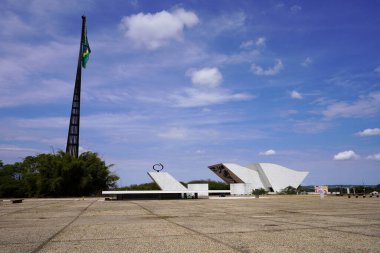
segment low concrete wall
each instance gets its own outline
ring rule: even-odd
[[[243,183],[236,183],[234,184],[230,184],[231,195],[245,195],[245,184]]]
[[[246,183],[236,183],[234,184],[230,184],[231,194],[232,195],[248,195],[252,194],[252,190],[254,190],[254,185],[250,183],[244,184]]]
[[[201,198],[208,198],[209,196],[208,191],[209,189],[208,184],[188,184],[188,190],[193,191],[202,191],[198,193],[198,197]]]

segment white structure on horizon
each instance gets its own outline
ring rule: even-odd
[[[149,172],[147,173],[151,178],[158,186],[161,190],[168,191],[186,191],[187,189],[186,187],[179,182],[170,174],[166,172]]]
[[[188,184],[188,188],[187,188],[177,180],[170,174],[167,172],[149,172],[147,173],[151,178],[158,186],[162,191],[173,191],[182,192],[184,195],[187,191],[191,193],[187,193],[188,197],[194,196],[195,191],[197,193],[199,198],[205,198],[209,196],[209,191],[208,184]]]
[[[233,184],[240,183],[249,184],[252,189],[258,189],[262,188],[271,192],[279,192],[289,186],[296,188],[301,184],[309,172],[297,171],[275,164],[269,163],[260,163],[243,166],[232,163],[221,163],[207,167],[216,174],[224,181],[229,184]]]

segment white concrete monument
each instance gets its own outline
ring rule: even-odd
[[[158,186],[161,190],[168,191],[185,191],[188,189],[173,177],[173,176],[166,172],[147,172],[148,174],[151,178]]]
[[[211,170],[227,183],[232,184],[240,183],[249,184],[251,189],[258,189],[262,188],[270,192],[279,192],[289,186],[296,188],[301,184],[309,172],[296,171],[276,164],[266,163],[260,163],[243,166],[231,163],[221,163],[213,165],[209,166],[210,171]],[[232,195],[232,188],[231,193]]]

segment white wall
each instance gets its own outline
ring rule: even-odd
[[[245,193],[245,184],[243,183],[236,183],[234,184],[230,184],[231,195],[244,195]]]
[[[172,190],[176,191],[177,190],[181,191],[183,190],[187,190],[185,186],[184,186],[173,177],[173,176],[166,172],[148,172],[148,174],[152,179],[159,187],[162,190],[170,191]]]
[[[258,172],[254,170],[236,164],[230,163],[223,163],[224,166],[240,179],[240,182],[245,183],[252,184],[253,188],[257,189],[260,188],[265,188],[261,180]]]
[[[208,197],[209,195],[208,196],[208,191],[209,187],[208,184],[188,184],[188,190],[195,191],[202,191],[204,192],[199,192],[198,195],[199,198],[204,197]]]
[[[275,192],[279,192],[283,190],[285,188],[289,186],[296,188],[301,184],[304,179],[308,174],[308,172],[297,171],[293,170],[287,168],[276,164],[266,163],[260,163],[259,165],[261,168],[263,172],[269,181],[270,184]]]

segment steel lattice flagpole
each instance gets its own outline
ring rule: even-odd
[[[78,157],[79,151],[79,139],[80,117],[80,108],[81,86],[82,63],[83,51],[83,45],[85,33],[86,25],[86,17],[82,15],[82,26],[80,46],[76,76],[74,92],[73,96],[71,113],[67,141],[66,149],[66,153],[68,153],[73,157]]]

